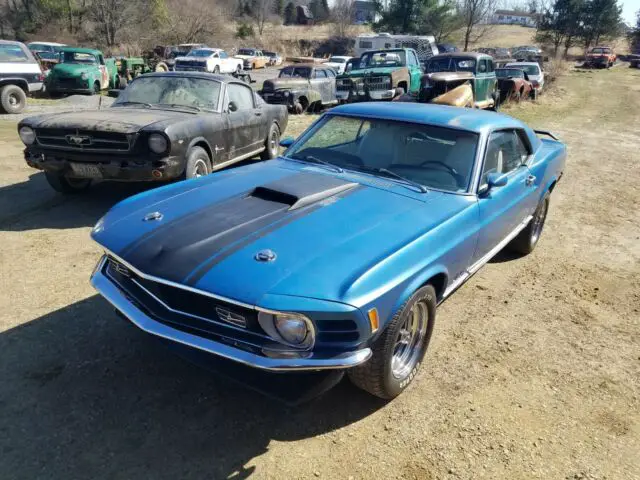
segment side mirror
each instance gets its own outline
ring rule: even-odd
[[[508,182],[508,175],[495,172],[488,174],[486,182],[478,188],[478,194],[481,195],[487,194],[492,188],[505,186]]]
[[[229,112],[234,112],[238,110],[238,108],[234,101],[230,101],[228,105],[228,108]]]
[[[291,146],[294,142],[296,140],[292,137],[286,137],[282,139],[281,138],[279,145],[282,147],[287,148]]]

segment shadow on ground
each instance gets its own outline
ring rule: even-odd
[[[161,344],[118,318],[102,298],[94,296],[0,334],[0,455],[0,478],[225,478],[244,479],[252,474],[251,460],[267,451],[271,440],[292,441],[325,433],[357,421],[384,404],[344,382],[311,403],[291,408],[216,376],[173,355]]]

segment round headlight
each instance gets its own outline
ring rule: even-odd
[[[308,329],[306,321],[297,316],[286,314],[277,314],[274,319],[274,324],[278,333],[285,341],[294,345],[299,345],[303,343],[308,333]]]
[[[151,134],[148,140],[148,144],[151,151],[158,154],[163,153],[168,150],[168,144],[167,140],[163,135],[157,134]]]
[[[32,128],[31,128],[27,126],[24,126],[19,129],[19,135],[21,139],[25,145],[30,145],[34,143],[35,141],[35,133]]]
[[[81,75],[81,79],[83,80],[87,80],[88,76],[87,76],[86,72],[82,72]]]
[[[285,91],[284,93],[284,97],[288,97],[290,94],[290,92],[289,91]]]

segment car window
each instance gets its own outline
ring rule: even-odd
[[[62,63],[93,64],[97,63],[97,59],[93,54],[83,53],[81,52],[65,51],[63,56]]]
[[[360,68],[373,67],[385,67],[402,66],[406,64],[406,57],[404,51],[390,51],[388,52],[368,52],[362,55],[360,59]]]
[[[374,174],[380,177],[391,178],[395,174],[428,187],[453,192],[464,192],[468,190],[475,159],[478,137],[476,133],[436,126],[384,120],[331,115],[321,120],[305,135],[288,150],[287,156],[304,161],[309,156],[335,164],[343,168]]]
[[[311,72],[312,71],[310,67],[299,67],[292,66],[283,68],[280,72],[279,78],[310,78]]]
[[[412,65],[414,65],[419,66],[420,64],[417,58],[415,53],[414,52],[410,52],[409,56],[412,60]]]
[[[487,72],[494,72],[494,69],[493,60],[489,59],[487,61]]]
[[[480,59],[478,70],[479,73],[486,73],[487,71],[487,60],[483,59],[481,61]]]
[[[225,51],[221,51],[219,54],[219,55],[221,59],[225,59],[229,58],[228,55]]]
[[[243,110],[248,110],[254,108],[254,99],[253,92],[251,88],[240,84],[232,83],[227,86],[228,97],[229,103],[234,102],[236,106],[238,111]]]
[[[28,62],[29,59],[26,53],[17,45],[6,44],[2,44],[0,47],[0,61],[5,62]]]
[[[314,78],[327,78],[327,75],[325,71],[320,69],[316,69],[314,73]]]
[[[326,70],[326,72],[327,76],[331,78],[336,76],[336,72],[333,70]]]
[[[129,106],[133,103],[157,105],[173,105],[191,107],[196,107],[209,110],[217,110],[221,82],[199,78],[176,77],[168,76],[153,76],[151,77],[139,77],[132,81],[126,89],[117,98],[114,107]]]
[[[486,183],[486,178],[489,173],[493,173],[506,174],[515,170],[525,162],[528,156],[528,151],[524,143],[521,138],[515,130],[505,130],[492,133],[489,140],[483,168],[481,185]]]

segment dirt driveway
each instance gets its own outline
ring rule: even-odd
[[[543,96],[538,106],[522,105],[510,111],[537,126],[553,129],[567,141],[570,153],[565,177],[554,192],[547,227],[537,250],[525,259],[499,255],[440,308],[434,338],[420,376],[402,396],[386,405],[344,383],[311,404],[290,409],[208,373],[166,352],[165,348],[120,320],[88,285],[88,277],[101,252],[89,239],[90,227],[112,204],[136,191],[136,187],[101,185],[86,196],[67,198],[52,193],[41,175],[24,166],[13,122],[0,121],[0,464],[0,479],[150,478],[337,478],[640,479],[640,148],[640,72],[619,67],[610,71],[574,72],[560,81],[558,94]],[[291,129],[299,132],[311,117],[292,118]]]

